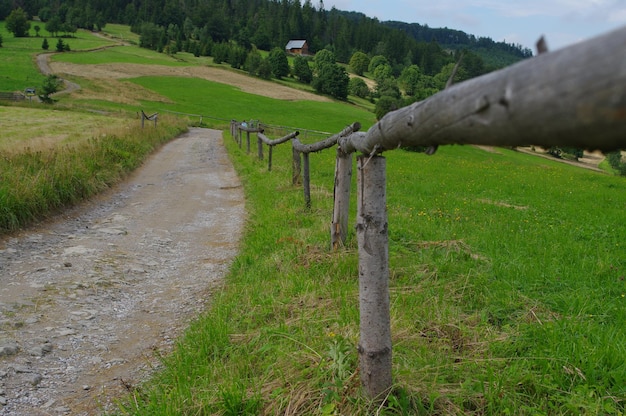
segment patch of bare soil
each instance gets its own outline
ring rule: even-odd
[[[50,62],[49,66],[51,71],[58,74],[65,74],[98,79],[123,79],[144,76],[172,76],[198,78],[234,86],[245,92],[277,99],[292,101],[307,100],[329,102],[328,98],[307,92],[290,88],[279,84],[220,68],[201,66],[175,67],[156,65],[113,63],[90,65],[81,65],[68,63]]]
[[[102,196],[47,223],[13,236],[0,238],[0,415],[93,415],[111,407],[112,401],[146,378],[158,363],[155,352],[167,353],[183,329],[210,303],[211,293],[218,290],[236,252],[245,216],[243,190],[223,147],[220,131],[192,128],[188,133],[167,144],[126,182]]]

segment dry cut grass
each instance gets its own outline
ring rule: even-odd
[[[19,153],[24,150],[35,151],[42,151],[49,150],[60,144],[72,143],[83,139],[113,134],[112,129],[123,130],[140,123],[136,120],[119,117],[48,109],[17,107],[0,107],[0,152],[7,153]]]

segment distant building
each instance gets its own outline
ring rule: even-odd
[[[309,55],[309,49],[308,44],[306,40],[290,40],[285,48],[287,54],[302,55]]]

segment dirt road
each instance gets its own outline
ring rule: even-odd
[[[192,128],[188,133],[166,145],[125,183],[93,201],[62,215],[55,221],[0,241],[0,415],[93,415],[110,406],[111,400],[144,378],[158,362],[154,353],[167,351],[190,320],[206,307],[213,291],[217,290],[237,250],[245,214],[243,193],[239,181],[225,152],[220,131]]]

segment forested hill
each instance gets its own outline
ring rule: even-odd
[[[443,47],[451,50],[466,49],[478,54],[484,61],[488,67],[498,68],[507,66],[518,61],[533,56],[532,50],[519,44],[512,44],[504,42],[496,42],[488,37],[477,37],[459,30],[444,28],[431,28],[427,25],[421,25],[417,23],[407,23],[395,21],[385,21],[382,24],[388,27],[400,30],[406,33],[416,40],[426,42],[435,41]]]

